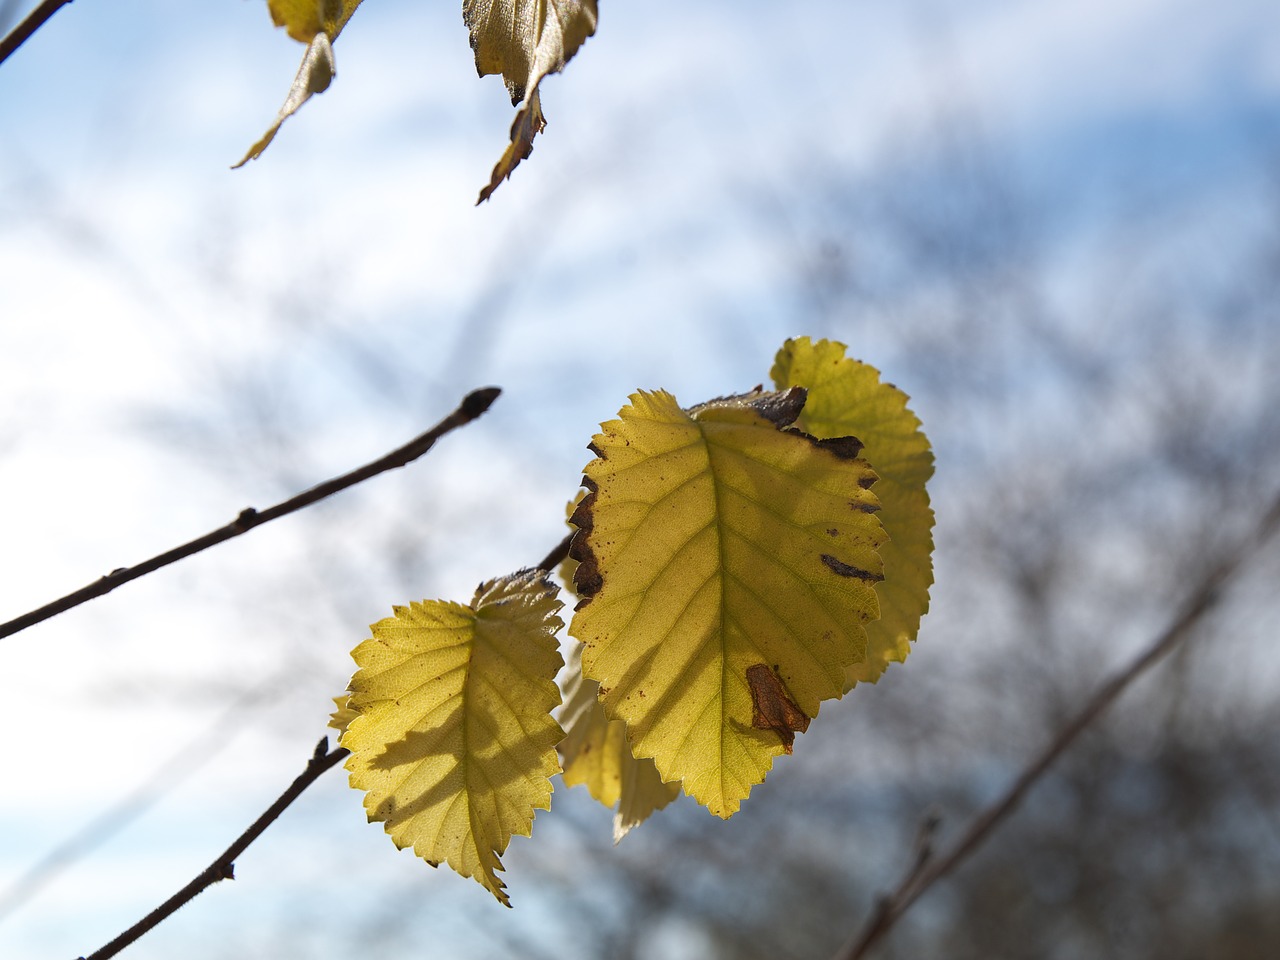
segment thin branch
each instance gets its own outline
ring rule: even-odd
[[[1042,753],[1029,764],[1006,792],[979,814],[946,854],[910,872],[896,891],[879,904],[857,937],[837,955],[837,960],[861,960],[923,893],[965,861],[1018,806],[1032,787],[1079,736],[1138,678],[1182,643],[1220,599],[1222,586],[1280,530],[1280,496],[1276,497],[1253,533],[1239,544],[1234,551],[1207,573],[1185,604],[1181,613],[1143,652],[1101,686],[1081,710],[1059,732]]]
[[[404,466],[425,454],[440,437],[475,420],[487,411],[501,391],[494,386],[470,392],[455,410],[433,428],[401,447],[353,471],[332,479],[262,511],[247,507],[229,524],[132,567],[119,568],[78,590],[0,625],[0,638],[4,638],[107,593],[124,584],[242,534],[253,528],[304,508],[381,473]]]
[[[43,0],[43,2],[11,32],[0,41],[0,65],[13,53],[62,7],[68,4],[73,0]]]
[[[574,534],[571,532],[545,557],[537,564],[536,569],[548,572],[554,571],[568,556],[569,548]]]
[[[234,879],[234,862],[294,800],[324,773],[341,762],[350,752],[344,748],[328,749],[327,737],[320,740],[305,770],[271,806],[215,860],[188,884],[145,917],[104,946],[81,960],[106,960],[137,940],[213,884],[225,879]]]

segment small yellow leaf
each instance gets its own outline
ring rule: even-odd
[[[291,38],[302,43],[309,43],[319,33],[324,32],[333,41],[363,0],[268,0],[268,10],[276,26],[285,28]]]
[[[268,0],[269,11],[276,26],[285,28],[291,38],[307,45],[302,61],[285,101],[272,125],[232,169],[237,169],[260,157],[273,140],[283,123],[299,109],[312,95],[324,92],[337,74],[332,45],[362,0]]]
[[[498,74],[502,75],[514,107],[529,97],[526,106],[518,111],[511,129],[509,144],[492,172],[490,183],[481,191],[477,204],[487,200],[497,188],[531,152],[533,138],[545,128],[538,87],[545,75],[560,71],[597,27],[597,0],[464,0],[463,12],[479,75]]]
[[[599,684],[582,676],[581,668],[581,644],[576,644],[570,658],[561,719],[566,735],[559,747],[565,786],[585,785],[592,797],[607,807],[615,808],[614,831],[615,843],[655,812],[671,803],[680,794],[679,783],[664,783],[651,759],[636,759],[627,740],[625,726],[620,720],[608,720],[598,699]]]
[[[594,34],[598,17],[597,0],[463,0],[463,18],[469,32],[477,70],[480,76],[502,74],[514,107],[530,94],[545,75],[560,71],[588,37]]]
[[[876,682],[891,661],[904,661],[929,605],[929,589],[932,583],[933,516],[925,486],[933,472],[933,455],[918,418],[907,407],[908,396],[891,384],[881,383],[877,369],[845,356],[845,344],[804,337],[787,341],[778,354],[771,376],[779,389],[800,385],[808,390],[808,399],[796,425],[817,437],[856,436],[865,446],[864,454],[881,478],[874,489],[882,507],[879,517],[890,539],[879,548],[884,562],[884,580],[876,585],[882,617],[868,626],[868,659],[849,668],[846,689],[861,681]]]
[[[349,693],[332,698],[336,706],[336,710],[331,714],[328,726],[338,731],[340,740],[350,723],[359,714],[349,706]]]
[[[434,866],[444,861],[463,876],[473,877],[509,907],[505,885],[495,873],[503,868],[499,858],[513,835],[529,835],[535,809],[550,809],[551,776],[560,771],[554,748],[564,733],[550,715],[561,699],[553,678],[562,665],[555,634],[562,625],[555,588],[540,571],[524,571],[480,585],[470,606],[440,601],[414,603],[372,626],[373,637],[352,651],[358,668],[350,683],[350,707],[357,712],[340,743],[353,752],[347,761],[351,785],[366,792],[365,805],[370,821],[382,821],[398,848],[410,848]]]
[[[238,169],[250,161],[259,158],[273,140],[284,121],[294,114],[313,94],[322,92],[327,89],[335,75],[335,67],[330,39],[325,33],[319,33],[311,40],[289,93],[274,122],[268,129],[262,138],[251,146],[246,154],[232,169]]]
[[[534,137],[545,128],[546,122],[541,110],[540,92],[535,89],[524,106],[519,109],[511,129],[511,142],[492,171],[490,183],[481,190],[477,201],[477,205],[487,200],[504,180],[509,178],[521,161],[528,158],[532,154]]]
[[[756,727],[749,669],[767,664],[789,702],[806,717],[816,716],[821,701],[842,696],[847,669],[866,656],[866,622],[879,616],[874,584],[882,577],[878,545],[885,537],[875,513],[879,504],[869,488],[876,478],[855,440],[822,440],[785,428],[803,407],[804,390],[717,400],[685,412],[667,392],[640,392],[593,440],[594,459],[584,470],[588,493],[571,518],[579,528],[572,544],[579,601],[569,632],[584,643],[583,674],[599,682],[606,716],[624,721],[636,757],[652,757],[664,781],[681,780],[684,791],[726,819],[789,744],[780,729]]]

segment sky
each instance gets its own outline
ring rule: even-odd
[[[139,820],[0,921],[0,957],[69,956],[92,950],[194,873],[299,770],[324,725],[324,689],[340,690],[365,625],[405,599],[394,560],[362,545],[362,529],[394,524],[397,504],[416,504],[433,525],[421,595],[466,597],[479,579],[537,559],[558,540],[591,433],[638,387],[667,387],[688,404],[762,382],[781,340],[796,333],[834,334],[910,392],[911,358],[882,320],[798,318],[793,276],[803,247],[846,213],[823,192],[842,177],[874,203],[877,183],[914,174],[884,159],[957,122],[1003,162],[1052,227],[1045,259],[1064,302],[1139,228],[1160,227],[1211,265],[1260,227],[1280,117],[1280,10],[1271,0],[1103,0],[880,3],[820,0],[798,7],[752,0],[603,5],[598,33],[542,92],[549,125],[531,156],[484,206],[473,202],[502,148],[513,111],[497,78],[477,79],[456,6],[367,2],[336,44],[337,81],[288,122],[261,160],[229,170],[275,115],[302,54],[254,0],[199,5],[85,0],[65,8],[0,69],[0,615],[3,619],[389,450],[441,418],[469,388],[498,383],[506,391],[490,415],[411,467],[304,517],[288,519],[0,643],[12,716],[10,761],[0,779],[0,897],[32,864],[197,744],[201,763]],[[394,860],[412,885],[420,865],[396,854],[334,779],[299,806],[297,824],[260,852],[272,891],[307,873],[317,842]],[[131,955],[162,956],[235,916],[248,937],[275,902],[238,890],[214,890]],[[384,588],[355,595],[287,579],[318,547],[359,561]],[[433,888],[475,910],[481,899],[465,880],[432,877]],[[263,409],[284,410],[285,435],[241,425]],[[924,422],[947,425],[950,412],[921,389]],[[959,441],[947,427],[934,438],[942,466]],[[386,357],[402,372],[372,404]]]

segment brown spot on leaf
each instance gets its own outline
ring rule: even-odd
[[[839,458],[845,460],[854,460],[858,458],[864,449],[864,445],[858,438],[851,436],[821,439],[805,434],[804,435],[814,446],[829,451]]]
[[[876,503],[853,501],[849,501],[850,508],[856,511],[867,513],[874,513],[881,510],[881,504]]]
[[[826,532],[828,536],[833,537],[837,537],[839,534],[839,530],[836,528],[828,528]]]
[[[761,662],[747,668],[746,675],[753,702],[753,714],[752,727],[759,729],[772,730],[778,734],[787,753],[792,754],[795,733],[807,731],[810,719],[790,698],[776,670]]]
[[[874,573],[849,565],[830,555],[822,554],[820,559],[827,567],[840,576],[871,582],[884,581],[883,575]]]
[[[754,411],[779,429],[785,428],[794,422],[801,412],[807,399],[807,389],[796,386],[780,391],[764,392],[762,386],[758,386],[753,390],[747,393],[715,398],[688,408],[685,412],[695,418],[704,411],[717,407],[744,406]]]

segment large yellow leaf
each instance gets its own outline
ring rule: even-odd
[[[821,701],[842,696],[847,668],[865,658],[865,622],[879,615],[873,584],[882,576],[877,548],[884,538],[870,486],[876,478],[853,439],[820,440],[786,428],[804,404],[803,389],[715,401],[685,412],[668,392],[640,392],[594,438],[584,481],[589,493],[574,513],[575,584],[581,597],[569,631],[584,643],[583,674],[599,682],[606,715],[625,722],[636,757],[652,757],[664,781],[681,780],[684,791],[726,819],[817,712]]]
[[[286,119],[292,116],[312,95],[326,91],[336,74],[332,43],[363,0],[268,0],[269,11],[276,26],[284,27],[291,38],[308,45],[293,83],[275,121],[234,167],[240,167],[262,155]]]
[[[517,114],[511,128],[510,143],[494,168],[488,185],[481,191],[477,203],[487,200],[497,188],[532,151],[534,137],[546,127],[538,87],[545,75],[560,71],[588,37],[595,33],[598,15],[596,0],[464,0],[463,11],[479,75],[501,74],[515,107],[528,97],[529,102]]]
[[[348,706],[356,712],[340,742],[353,752],[347,763],[352,786],[366,791],[365,805],[370,821],[382,821],[398,848],[410,847],[434,866],[445,861],[463,876],[472,876],[508,906],[504,883],[495,874],[512,835],[529,835],[535,809],[549,809],[552,777],[559,769],[554,747],[564,734],[550,715],[561,699],[553,678],[563,664],[554,635],[562,625],[555,586],[536,570],[482,583],[469,607],[439,600],[394,608],[394,616],[372,625],[372,636],[353,651],[358,668],[350,683]]]
[[[581,670],[581,645],[577,644],[570,658],[561,719],[566,735],[559,748],[563,767],[563,779],[566,786],[585,785],[592,796],[605,806],[615,808],[614,829],[615,843],[655,812],[671,803],[680,793],[679,783],[663,783],[651,758],[636,759],[628,741],[624,722],[607,718],[598,698],[599,684],[584,677]]]
[[[925,486],[933,472],[933,454],[918,418],[907,407],[908,396],[892,384],[882,383],[876,368],[845,356],[845,344],[803,337],[787,341],[778,354],[771,375],[779,390],[798,385],[808,389],[808,399],[796,424],[817,437],[855,436],[864,443],[864,454],[880,477],[875,489],[882,507],[879,517],[890,539],[879,550],[884,563],[884,580],[876,585],[881,611],[880,620],[867,625],[869,645],[866,661],[849,668],[846,689],[861,681],[875,682],[892,661],[904,661],[929,605],[929,589],[932,583],[933,516]]]

